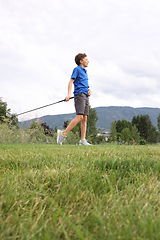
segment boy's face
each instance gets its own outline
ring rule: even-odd
[[[79,65],[82,66],[84,68],[88,67],[88,65],[89,61],[87,57],[86,57],[81,60],[80,61],[81,64]]]

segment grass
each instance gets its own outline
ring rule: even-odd
[[[96,239],[160,239],[160,233],[159,229],[160,223],[160,145],[132,146],[104,145],[96,146],[75,146],[67,145],[63,146],[39,144],[0,144],[0,239],[83,239],[91,240]]]

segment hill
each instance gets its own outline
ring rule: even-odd
[[[157,118],[160,112],[160,108],[143,108],[123,107],[118,107],[112,106],[110,107],[99,107],[95,108],[97,112],[98,118],[99,118],[97,122],[97,128],[100,128],[102,132],[103,131],[109,131],[111,122],[120,120],[124,119],[128,121],[132,121],[133,116],[143,114],[147,114],[149,115],[153,125],[157,127]],[[55,129],[55,126],[59,127],[57,128],[62,128],[64,123],[64,121],[70,121],[75,117],[75,113],[71,113],[69,114],[51,115],[47,115],[40,118],[39,119],[40,122],[46,122],[51,128]],[[31,120],[23,122],[21,122],[21,124],[25,124],[25,127],[29,126],[32,122],[36,120],[37,119],[31,119]]]
[[[98,107],[97,109],[96,107],[97,114],[99,118],[99,119],[97,122],[97,127],[101,128],[103,130],[108,130],[110,129],[110,125],[112,121],[116,121],[124,119],[128,121],[131,121],[134,115],[147,114],[149,115],[153,125],[157,127],[157,118],[160,112],[160,108],[142,108],[124,107]]]

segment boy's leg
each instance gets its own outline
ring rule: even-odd
[[[81,140],[85,139],[86,133],[87,119],[87,115],[84,115],[82,120],[81,121]]]
[[[91,145],[90,142],[89,144],[85,138],[86,134],[87,121],[87,117],[89,114],[89,102],[88,97],[86,97],[85,106],[83,117],[83,119],[81,121],[81,142],[80,140],[79,145]]]
[[[82,121],[83,117],[83,115],[76,115],[76,116],[70,123],[66,129],[64,130],[63,135],[64,136],[66,136],[71,129],[75,126],[81,121]]]
[[[87,115],[84,115],[82,120],[81,123],[81,142],[80,140],[79,145],[91,145],[90,142],[89,144],[85,138],[86,134],[87,119]]]
[[[62,145],[63,140],[64,142],[65,137],[72,128],[76,125],[83,119],[83,115],[76,115],[76,116],[70,123],[67,128],[63,131],[58,129],[57,132],[57,143],[60,145]]]
[[[83,117],[84,113],[83,113],[85,109],[86,95],[82,93],[79,94],[74,97],[74,99],[76,112],[76,116],[70,123],[66,129],[64,130],[63,135],[64,136],[66,136],[71,129],[75,126],[81,121],[83,120]]]

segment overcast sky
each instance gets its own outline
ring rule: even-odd
[[[67,94],[68,85],[73,69],[76,65],[73,59],[77,53],[86,53],[89,60],[88,72],[90,89],[92,90],[92,95],[90,98],[90,107],[110,106],[153,107],[160,107],[160,0],[154,0],[46,0],[0,0],[0,96],[4,102],[6,101],[12,113],[19,113],[64,99]],[[74,100],[68,102],[60,103],[28,114],[22,115],[18,120],[24,120],[45,115],[50,115],[68,113],[74,112]]]

